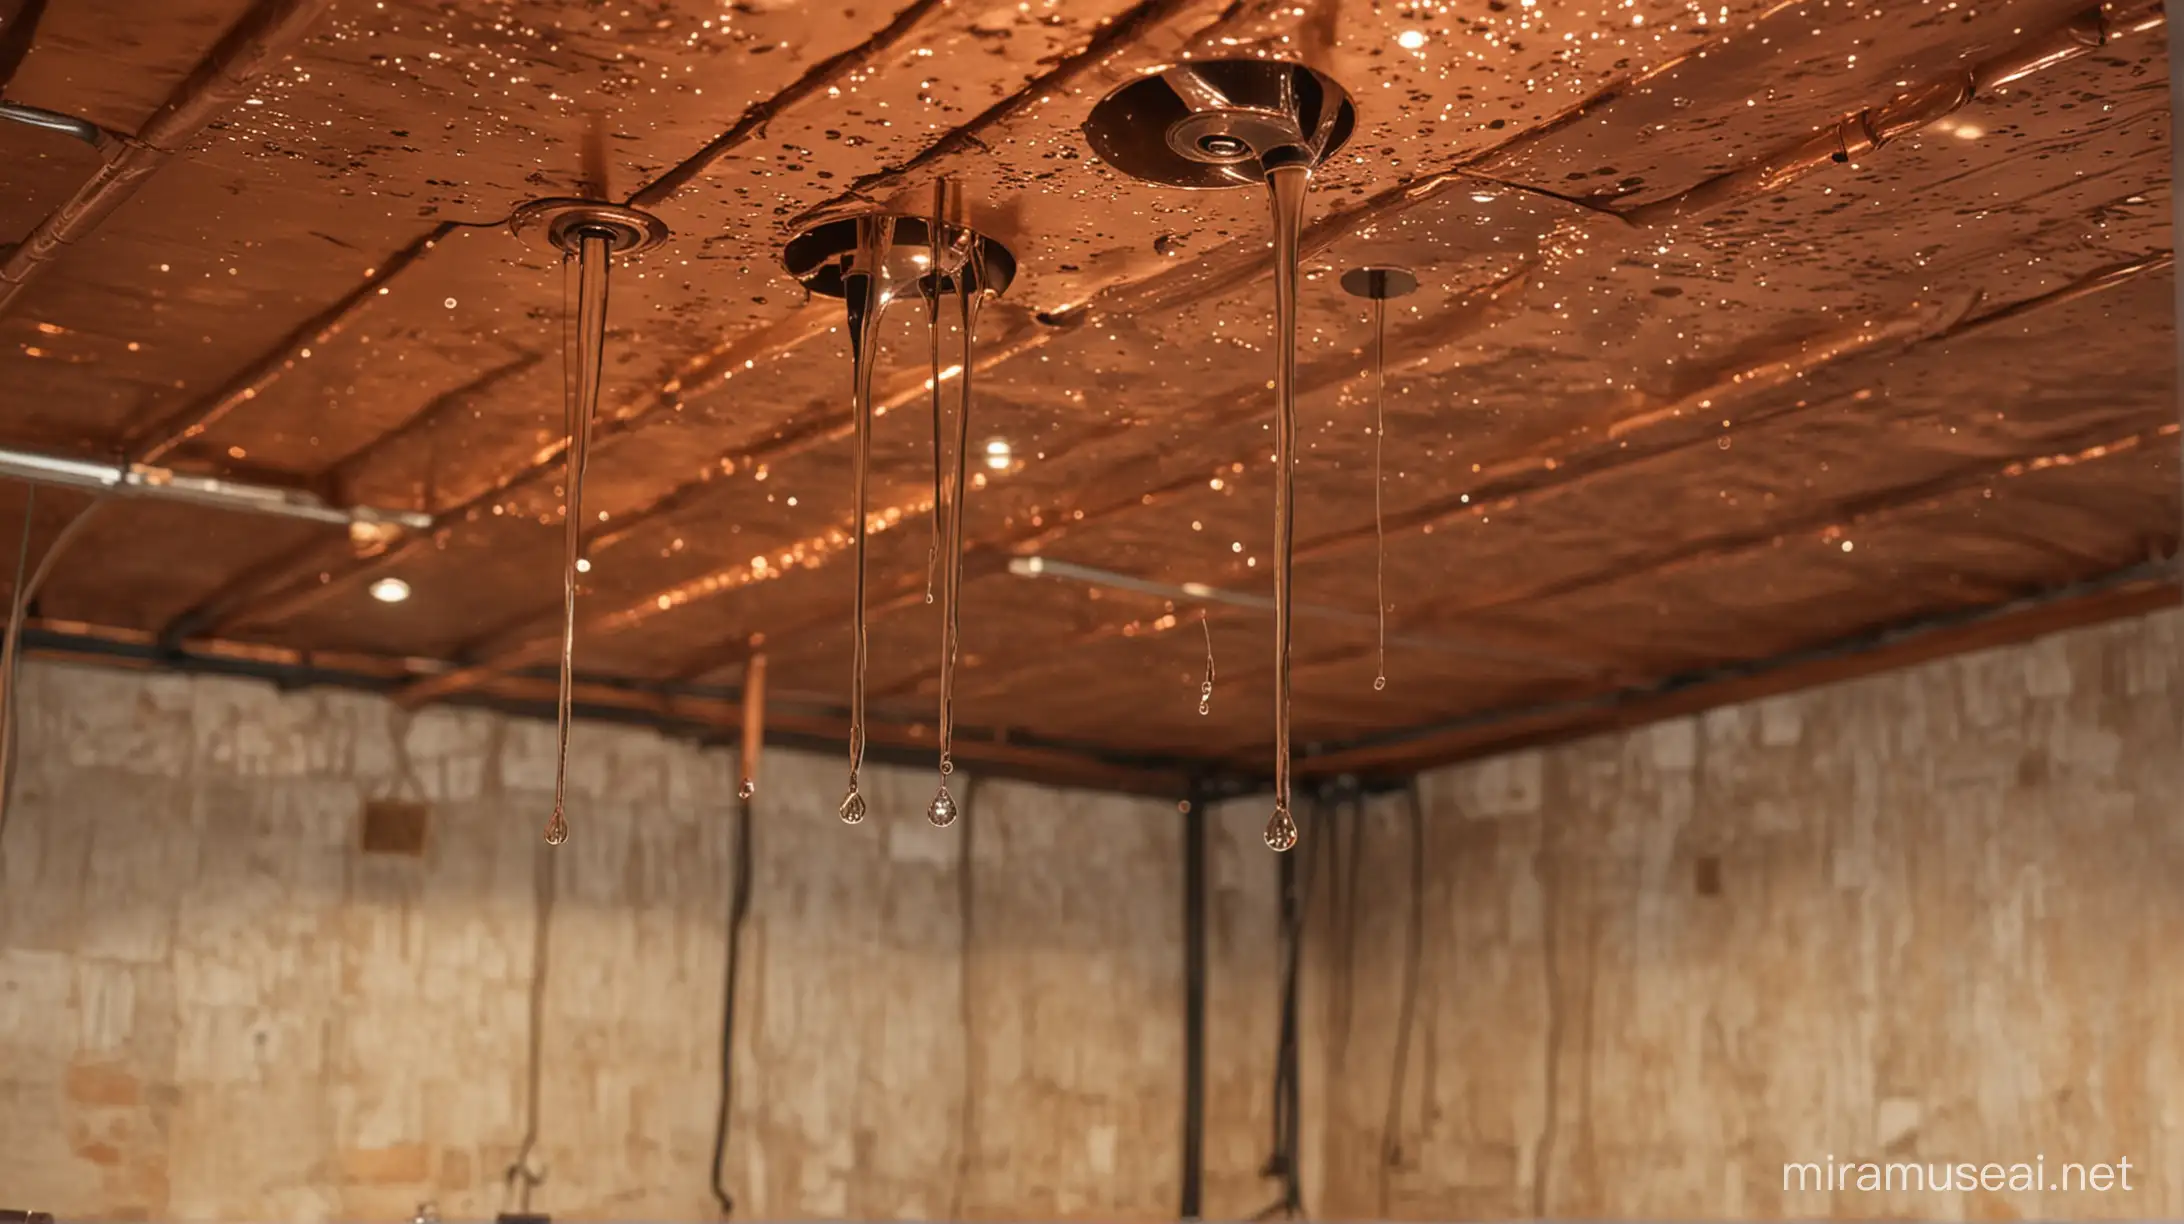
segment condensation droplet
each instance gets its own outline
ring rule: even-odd
[[[862,822],[867,814],[867,806],[865,800],[852,783],[839,809],[840,818],[846,824],[854,825]]]
[[[1386,679],[1385,675],[1379,675],[1374,678],[1373,687],[1375,691],[1384,691],[1386,687]]]
[[[755,782],[749,778],[744,778],[738,789],[738,798],[742,800],[750,800],[755,794]]]
[[[1265,845],[1277,852],[1286,852],[1294,847],[1298,840],[1298,829],[1286,806],[1278,806],[1264,833]]]
[[[545,840],[548,845],[557,846],[564,844],[568,837],[569,831],[563,810],[557,806],[545,832]]]
[[[954,823],[958,815],[958,808],[956,802],[946,787],[942,785],[928,807],[927,818],[932,825],[939,828],[946,828]]]

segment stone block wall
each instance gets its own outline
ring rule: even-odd
[[[0,1203],[78,1218],[233,1221],[405,1220],[426,1200],[450,1220],[487,1218],[516,1202],[504,1179],[524,1135],[530,998],[541,862],[554,870],[543,991],[536,1208],[564,1218],[709,1220],[736,769],[733,755],[614,725],[578,727],[571,841],[549,852],[539,839],[552,794],[553,726],[464,709],[405,712],[372,696],[228,680],[34,664],[25,674],[20,778],[0,875]],[[754,816],[754,896],[744,944],[726,1181],[743,1218],[1173,1217],[1180,1193],[1182,828],[1173,803],[974,781],[964,822],[936,831],[921,818],[933,775],[868,768],[874,817],[853,830],[835,819],[842,769],[834,759],[770,751]],[[361,853],[359,812],[374,797],[428,802],[430,831],[422,858]],[[1231,1046],[1215,1057],[1263,1065],[1261,1052]]]
[[[2184,1167],[2174,1159],[2184,1092],[2184,625],[2167,613],[1421,776],[1417,819],[1399,793],[1308,823],[1296,866],[1312,880],[1301,999],[1304,1193],[1317,1218],[2116,1218],[2184,1215]],[[514,1202],[502,1179],[523,1137],[540,863],[552,866],[534,1207],[570,1219],[708,1220],[730,851],[733,756],[623,727],[580,728],[573,840],[543,851],[553,728],[470,710],[401,711],[372,697],[220,680],[37,665],[26,676],[21,780],[0,874],[0,1201],[106,1220],[402,1220],[428,1199],[449,1219],[486,1218]],[[924,825],[929,773],[870,770],[875,818],[852,830],[834,820],[841,768],[832,758],[769,752],[758,803],[725,1176],[743,1218],[1173,1218],[1180,1191],[1183,830],[1173,804],[986,781],[955,830]],[[1265,1207],[1282,950],[1276,932],[1277,860],[1258,843],[1263,800],[1217,806],[1210,849],[1206,1214],[1239,1219]],[[2130,1192],[1786,1190],[1785,1164],[2132,1161]],[[361,853],[358,812],[369,798],[416,798],[432,810],[422,858]]]
[[[2184,1209],[2184,666],[2175,613],[2136,619],[1424,775],[1417,831],[1400,796],[1325,831],[1306,965],[1305,1143],[1308,1197],[1320,1218],[2174,1218]],[[2060,1186],[2063,1164],[2127,1160],[2133,1189],[2011,1189],[2022,1161]],[[1784,1164],[1877,1165],[1882,1191],[1797,1186]],[[1979,1165],[1970,1188],[1918,1191],[1900,1166]],[[1406,980],[1415,985],[1401,1080],[1395,1070]],[[1413,923],[1422,934],[1415,976],[1405,972]],[[1986,1164],[2006,1166],[1999,1191],[1987,1188]],[[1420,852],[1427,870],[1419,893],[1409,867]]]

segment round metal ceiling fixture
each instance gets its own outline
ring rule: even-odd
[[[1384,301],[1409,295],[1417,290],[1419,283],[1415,275],[1406,269],[1382,266],[1376,267],[1370,266],[1351,269],[1342,274],[1339,282],[1343,290],[1353,297]]]
[[[1220,189],[1264,182],[1263,160],[1286,149],[1316,167],[1345,144],[1355,129],[1355,108],[1343,87],[1325,75],[1301,64],[1265,59],[1224,59],[1183,63],[1143,77],[1113,91],[1094,108],[1083,129],[1094,154],[1117,170],[1139,180],[1188,189]]]
[[[568,198],[551,198],[533,201],[519,207],[509,220],[510,229],[518,238],[566,253],[576,253],[585,234],[605,236],[614,255],[631,255],[658,245],[670,235],[667,225],[657,217],[639,210],[606,202]]]
[[[893,224],[888,261],[892,281],[900,285],[916,284],[919,294],[956,293],[958,277],[968,262],[974,243],[980,258],[978,284],[998,296],[1007,290],[1017,270],[1015,255],[999,240],[946,219],[939,221],[940,240],[937,251],[931,235],[936,227],[931,217],[891,212]],[[818,223],[790,240],[783,249],[782,262],[788,273],[817,295],[838,298],[845,297],[844,270],[860,248],[857,216],[845,216]]]

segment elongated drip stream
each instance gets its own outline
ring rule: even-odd
[[[946,488],[948,529],[942,599],[943,626],[938,729],[940,783],[926,815],[935,827],[946,827],[956,820],[959,808],[946,783],[953,771],[954,687],[959,653],[965,507],[972,398],[972,357],[977,315],[985,293],[985,270],[981,245],[969,243],[954,276],[960,319],[959,397],[956,417],[952,467]],[[933,231],[933,297],[937,301],[941,293],[941,229],[937,223]]]
[[[1293,588],[1295,443],[1297,428],[1295,392],[1298,263],[1303,214],[1311,170],[1309,158],[1300,150],[1286,148],[1270,151],[1263,159],[1274,225],[1276,314],[1275,323],[1276,464],[1274,546],[1275,590],[1275,721],[1274,812],[1263,834],[1269,848],[1283,852],[1295,846],[1299,832],[1291,812],[1291,629]]]
[[[1214,656],[1207,613],[1202,608],[1200,620],[1205,642],[1205,674],[1200,687],[1198,710],[1200,716],[1209,716],[1216,677]]]
[[[944,452],[943,448],[944,406],[942,383],[942,256],[947,180],[936,180],[933,211],[927,223],[927,271],[931,290],[927,295],[928,309],[934,500],[932,511],[925,602],[930,605],[935,599],[936,570],[945,528]]]
[[[888,266],[895,221],[886,215],[870,215],[857,219],[857,248],[843,274],[852,362],[854,440],[853,477],[854,598],[852,624],[853,646],[847,789],[838,813],[845,824],[861,823],[869,809],[857,786],[865,745],[866,684],[868,657],[867,593],[868,516],[873,417],[872,388],[875,361],[884,313],[892,297],[892,282]]]
[[[669,238],[668,228],[658,218],[628,206],[596,200],[557,197],[530,201],[515,209],[508,221],[512,235],[559,254],[563,277],[563,388],[565,427],[564,551],[562,561],[563,615],[557,707],[557,742],[553,812],[544,834],[547,844],[557,846],[567,841],[567,773],[573,711],[574,640],[583,530],[583,494],[593,423],[600,399],[612,260],[650,249]],[[578,280],[576,309],[569,310],[568,281],[572,264]]]
[[[1386,340],[1386,302],[1417,291],[1418,278],[1406,269],[1383,266],[1353,268],[1341,277],[1340,284],[1349,295],[1370,300],[1373,335],[1371,361],[1374,453],[1373,458],[1373,503],[1374,507],[1376,666],[1373,688],[1378,691],[1386,690],[1386,615],[1384,503]]]
[[[1303,213],[1312,169],[1346,144],[1356,127],[1356,111],[1346,91],[1328,75],[1306,65],[1256,57],[1181,62],[1118,87],[1095,105],[1083,128],[1093,152],[1108,165],[1138,180],[1189,189],[1238,187],[1262,182],[1267,186],[1274,225],[1276,312],[1275,683],[1275,810],[1265,830],[1265,843],[1278,852],[1293,848],[1299,834],[1291,810],[1291,623],[1293,606],[1294,496],[1297,421],[1295,404],[1298,268]]]
[[[1383,504],[1385,416],[1384,409],[1385,377],[1385,297],[1374,297],[1373,304],[1374,345],[1373,349],[1374,409],[1374,485],[1376,673],[1373,685],[1375,691],[1383,691],[1387,684],[1385,663],[1386,643],[1385,545]]]
[[[855,585],[848,786],[838,814],[845,823],[857,824],[869,813],[858,783],[867,735],[869,501],[875,410],[872,394],[882,317],[896,295],[913,290],[928,295],[928,309],[934,503],[927,569],[927,601],[943,603],[943,657],[940,738],[942,784],[927,815],[937,826],[954,822],[960,809],[944,783],[952,769],[953,683],[958,634],[971,357],[978,303],[988,293],[999,297],[1014,279],[1017,262],[1008,247],[975,224],[979,208],[952,179],[936,181],[930,197],[890,202],[867,212],[821,218],[789,240],[782,252],[783,269],[813,293],[845,299],[852,354],[854,458],[854,547]],[[956,295],[961,313],[961,365],[944,369],[946,292]],[[954,456],[948,455],[947,380],[961,375],[961,405],[954,425]]]
[[[573,709],[574,646],[580,553],[583,532],[582,489],[587,467],[592,424],[600,391],[608,300],[609,268],[615,235],[604,229],[579,229],[572,257],[578,265],[578,296],[572,352],[565,353],[565,371],[574,370],[573,383],[565,384],[566,455],[563,574],[563,626],[557,706],[557,743],[554,808],[544,836],[549,845],[563,845],[569,833],[566,817],[568,757]]]

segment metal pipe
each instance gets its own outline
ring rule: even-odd
[[[1052,578],[1171,600],[1220,604],[1270,613],[1276,608],[1274,598],[1220,589],[1197,583],[1168,584],[1038,556],[1011,558],[1008,572],[1019,576]],[[1513,661],[1578,675],[1595,676],[1599,669],[1549,656],[1475,646],[1442,638],[1394,635],[1386,639],[1390,644],[1506,662]],[[1321,606],[1300,604],[1291,609],[1295,615],[1319,620],[1363,626],[1377,625],[1375,616]]]
[[[253,78],[286,55],[327,7],[331,0],[262,0],[226,35],[135,136],[119,145],[119,151],[0,261],[0,312],[4,312],[34,277],[71,245],[85,239],[175,153],[232,103]]]
[[[0,101],[0,118],[34,127],[57,132],[73,137],[96,148],[103,148],[113,138],[106,131],[90,121],[61,113],[13,102]]]
[[[188,474],[150,465],[101,463],[0,448],[0,476],[97,493],[176,501],[229,510],[343,526],[361,524],[394,526],[414,530],[428,530],[434,522],[429,514],[364,506],[334,506],[305,491]]]

